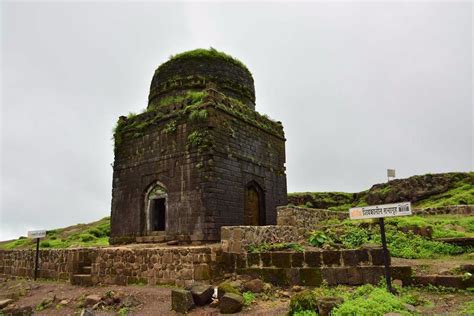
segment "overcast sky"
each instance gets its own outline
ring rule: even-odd
[[[1,195],[0,240],[25,235],[28,229],[55,228],[99,219],[110,214],[113,152],[112,129],[118,117],[131,111],[138,112],[146,107],[149,86],[154,70],[172,54],[200,47],[214,47],[235,56],[247,65],[255,79],[258,111],[283,122],[286,135],[288,191],[360,191],[385,180],[386,168],[396,168],[398,178],[417,174],[473,170],[472,35],[472,3],[398,2],[377,3],[373,2],[261,3],[152,3],[140,4],[108,2],[60,3],[18,3],[1,1]]]

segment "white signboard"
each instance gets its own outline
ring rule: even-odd
[[[350,219],[367,219],[374,218],[391,217],[412,215],[411,206],[411,202],[403,202],[399,203],[380,205],[360,207],[351,208],[349,211]]]
[[[393,179],[396,175],[395,174],[395,169],[387,169],[387,177],[393,177]]]
[[[35,231],[28,231],[28,238],[34,238],[32,239],[39,238],[44,238],[46,235],[46,230],[37,230]]]

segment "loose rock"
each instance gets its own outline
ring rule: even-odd
[[[324,297],[322,298],[318,298],[317,303],[319,314],[321,316],[328,316],[330,315],[332,310],[337,306],[343,303],[343,299],[338,297]]]
[[[235,294],[231,293],[226,293],[220,300],[219,306],[220,310],[220,313],[225,314],[230,314],[237,313],[241,311],[244,303],[244,298],[240,295]]]
[[[254,293],[261,293],[263,290],[264,283],[262,280],[258,279],[254,279],[244,283],[244,285],[243,285],[245,290],[250,291]]]
[[[100,300],[101,302],[101,296],[100,296],[96,294],[92,294],[87,296],[86,297],[85,302],[86,306],[91,306],[97,304]]]
[[[186,313],[195,306],[194,302],[193,297],[190,291],[186,290],[177,289],[171,291],[172,310],[173,310],[180,313]]]
[[[214,293],[214,289],[213,286],[209,285],[201,284],[194,284],[190,289],[194,302],[197,306],[203,306],[211,302],[213,293]]]

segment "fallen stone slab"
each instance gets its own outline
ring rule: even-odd
[[[176,290],[172,290],[171,295],[172,311],[173,310],[179,313],[186,313],[191,309],[195,307],[194,301],[191,292],[187,290],[175,289]]]
[[[3,299],[5,300],[0,300],[0,309],[1,309],[14,302],[13,301],[12,299]]]
[[[96,294],[92,294],[87,296],[86,295],[85,302],[86,306],[92,306],[96,304],[101,301],[102,297]]]
[[[235,294],[231,293],[227,293],[220,299],[219,303],[220,313],[225,314],[231,314],[240,312],[242,309],[244,304],[244,300],[242,296]]]
[[[203,306],[209,304],[212,300],[212,296],[214,292],[214,287],[210,285],[202,284],[195,284],[190,287],[190,291],[192,295],[194,302],[197,306]]]

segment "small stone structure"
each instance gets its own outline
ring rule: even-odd
[[[220,227],[235,225],[267,225],[276,224],[276,207],[287,204],[285,164],[285,139],[281,123],[273,121],[255,111],[255,95],[252,75],[243,64],[229,56],[211,49],[191,51],[178,55],[162,65],[156,70],[151,84],[148,107],[145,113],[134,116],[120,117],[115,132],[115,159],[113,167],[113,181],[110,243],[115,244],[137,242],[160,242],[166,240],[193,241],[216,241],[220,239]]]
[[[221,245],[224,252],[241,253],[246,252],[246,247],[253,244],[256,245],[264,243],[286,243],[298,241],[301,237],[298,233],[297,227],[291,226],[233,226],[229,227],[221,227]]]

